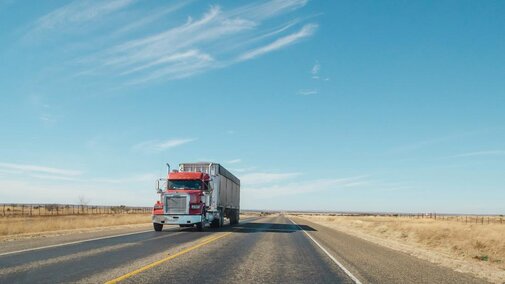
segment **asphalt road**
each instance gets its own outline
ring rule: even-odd
[[[360,283],[484,283],[468,275],[451,271],[418,259],[300,219],[295,219],[296,225],[283,215],[245,220],[237,225],[197,232],[192,229],[167,228],[162,232],[141,232],[108,238],[102,238],[81,242],[77,240],[71,244],[13,253],[4,247],[0,253],[0,283],[106,283],[195,283],[355,283],[356,278]],[[41,245],[36,241],[32,241],[32,249]],[[306,232],[316,241],[311,239]]]

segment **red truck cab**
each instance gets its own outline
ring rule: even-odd
[[[183,227],[196,225],[201,227],[205,214],[205,194],[209,189],[210,176],[206,173],[198,172],[179,172],[175,171],[168,174],[167,183],[165,190],[160,192],[161,196],[160,200],[153,206],[153,221],[157,221],[154,229],[162,228],[163,224],[178,224]]]

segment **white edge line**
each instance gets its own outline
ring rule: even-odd
[[[49,248],[53,248],[58,247],[70,245],[77,244],[94,241],[112,238],[126,236],[143,233],[152,232],[152,230],[144,230],[146,231],[135,232],[116,235],[111,236],[107,236],[96,238],[89,239],[70,242],[66,243],[50,245],[46,246],[39,247],[26,249],[15,251],[10,252],[0,253],[0,256],[3,256],[15,254],[27,252],[40,250]],[[247,221],[254,218],[253,216],[253,218],[248,218],[244,220]],[[240,224],[245,224],[251,222],[252,220],[251,221],[242,223]],[[173,228],[174,230],[177,228]]]
[[[325,253],[334,263],[338,265],[340,269],[341,269],[357,284],[362,284],[359,279],[358,279],[347,269],[337,260],[320,244],[306,231],[296,223],[292,220],[289,218],[287,219],[297,226]]]
[[[70,245],[77,244],[94,241],[112,238],[125,236],[144,233],[153,231],[151,230],[148,230],[144,231],[129,233],[122,234],[110,236],[106,236],[97,238],[82,240],[65,243],[59,244],[50,245],[41,247],[32,248],[15,251],[3,253],[0,253],[0,256],[2,256],[20,253],[33,251],[45,249]]]

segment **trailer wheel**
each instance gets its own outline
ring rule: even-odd
[[[234,225],[239,223],[239,210],[232,210],[231,214],[230,215],[230,225]]]
[[[236,223],[236,215],[234,210],[231,210],[229,218],[230,220],[230,225],[235,225]]]
[[[162,231],[163,227],[163,224],[153,223],[154,230],[158,232]]]
[[[198,222],[200,223],[196,223],[197,231],[202,232],[203,232],[205,227],[204,222]]]
[[[220,219],[215,219],[211,222],[210,227],[215,228],[221,227],[220,226]]]

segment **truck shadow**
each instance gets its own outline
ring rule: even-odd
[[[258,223],[249,223],[239,224],[226,228],[227,231],[231,231],[239,233],[256,233],[263,232],[284,233],[291,233],[304,230],[305,231],[316,231],[315,229],[309,226],[305,225],[284,224],[274,223]]]

